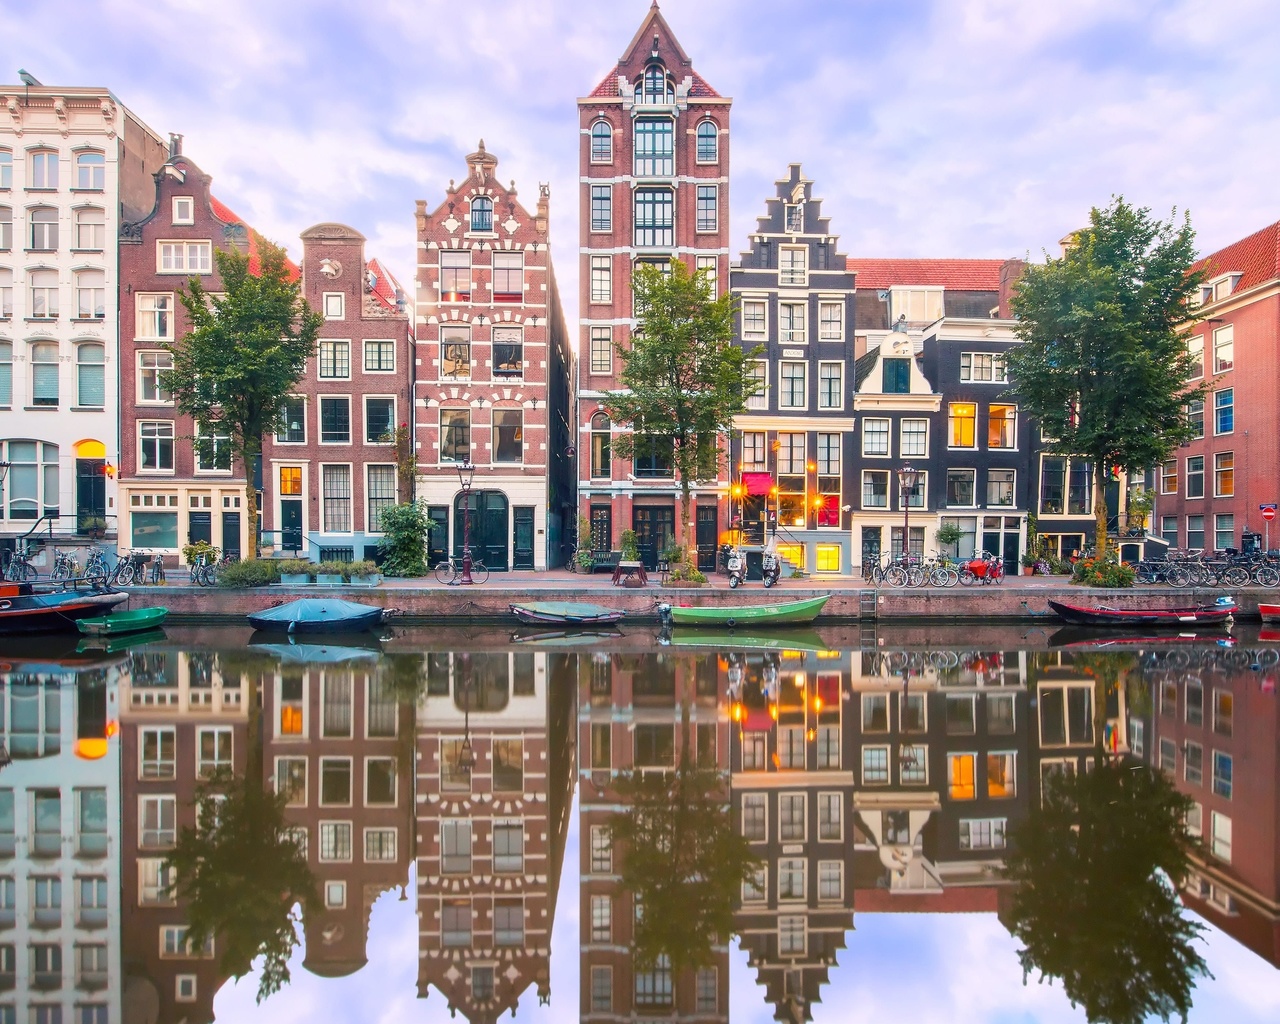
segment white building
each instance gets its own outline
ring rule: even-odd
[[[165,161],[166,144],[104,88],[57,88],[34,85],[0,86],[0,348],[0,461],[9,463],[0,512],[0,542],[9,542],[35,528],[46,536],[117,532],[114,468],[119,462],[117,329],[119,225],[147,213],[154,197],[152,175]]]

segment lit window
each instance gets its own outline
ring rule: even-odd
[[[987,448],[992,449],[1016,449],[1016,407],[1011,405],[993,405],[988,406],[988,433]]]
[[[976,798],[975,768],[975,754],[950,754],[948,758],[948,777],[949,795],[952,800],[972,800]]]
[[[1176,460],[1171,460],[1161,464],[1160,475],[1160,494],[1177,494],[1177,465]]]
[[[976,405],[972,403],[951,403],[948,408],[949,440],[949,446],[953,448],[976,448]]]
[[[1230,452],[1214,453],[1214,497],[1229,497],[1234,496],[1234,453]]]
[[[988,753],[987,758],[987,793],[991,799],[1011,798],[1016,796],[1016,755],[1012,753]]]

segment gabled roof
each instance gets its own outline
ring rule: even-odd
[[[653,0],[648,15],[635,34],[619,61],[620,64],[629,60],[642,43],[647,43],[654,30],[660,35],[664,35],[676,51],[682,62],[686,65],[691,64],[690,59],[683,49],[660,11],[657,0]]]
[[[1000,287],[1000,269],[1006,261],[1001,259],[933,259],[851,258],[846,261],[847,270],[857,273],[856,287],[884,289],[896,286],[930,286],[948,288],[953,290],[998,292]]]
[[[1208,280],[1232,272],[1238,272],[1243,275],[1236,287],[1237,292],[1280,277],[1280,220],[1234,243],[1206,256],[1194,266],[1198,269],[1204,269]]]
[[[593,98],[618,97],[618,69],[631,62],[639,49],[649,53],[652,38],[656,35],[660,37],[673,49],[679,63],[670,69],[678,84],[687,76],[692,79],[689,94],[690,98],[717,98],[721,95],[705,81],[691,66],[692,62],[661,13],[657,1],[654,0],[647,15],[615,66],[609,73],[587,96]]]
[[[690,98],[717,98],[721,95],[702,78],[697,72],[690,68],[684,68],[685,73],[692,79],[689,94]],[[619,96],[618,81],[618,72],[616,67],[587,95],[592,98],[607,98]]]
[[[854,391],[857,392],[879,361],[880,351],[878,347],[870,350],[855,361]]]
[[[249,271],[256,276],[261,271],[260,254],[260,243],[266,239],[214,196],[210,195],[210,203],[214,215],[227,224],[241,224],[245,229],[248,241]],[[300,279],[301,273],[297,265],[286,257],[285,264],[289,274],[289,280],[294,281]]]

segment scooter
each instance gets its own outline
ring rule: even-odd
[[[776,552],[765,551],[762,560],[762,573],[763,583],[766,588],[770,588],[777,583],[780,577],[781,561]]]
[[[746,578],[746,562],[740,550],[736,548],[728,556],[727,567],[730,588],[736,589]]]

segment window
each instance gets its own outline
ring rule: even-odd
[[[1191,456],[1186,459],[1186,498],[1204,498],[1204,474],[1205,464],[1203,456]]]
[[[695,277],[699,277],[706,282],[708,289],[708,299],[713,300],[717,297],[718,279],[718,260],[716,256],[700,256],[695,256]]]
[[[1016,407],[1009,405],[993,405],[988,406],[988,431],[987,448],[992,449],[1016,449]]]
[[[885,746],[864,746],[862,752],[862,781],[864,785],[886,785],[889,781],[889,748]]]
[[[524,870],[524,835],[522,821],[518,820],[507,822],[495,822],[493,828],[493,871],[501,873],[518,873]]]
[[[0,190],[8,190],[12,188],[12,151],[3,148],[0,152]]]
[[[365,760],[365,806],[395,806],[397,801],[397,784],[396,763],[394,758],[372,757]]]
[[[1205,418],[1204,420],[1205,404],[1203,400],[1197,399],[1188,403],[1186,407],[1187,420],[1193,432],[1193,439],[1203,438],[1205,436],[1204,429]]]
[[[1213,331],[1213,370],[1215,374],[1233,369],[1234,329],[1233,325],[1228,325]]]
[[[807,306],[803,303],[780,303],[778,308],[779,314],[779,340],[785,344],[803,344],[807,342],[806,319]]]
[[[1230,452],[1214,453],[1214,497],[1229,497],[1234,496],[1234,453]]]
[[[889,471],[875,471],[865,470],[862,475],[862,508],[867,509],[887,509],[889,505],[888,501]]]
[[[972,403],[951,403],[948,407],[949,447],[956,448],[976,448],[976,405]]]
[[[1213,779],[1212,786],[1214,794],[1228,800],[1232,798],[1233,775],[1233,760],[1231,755],[1218,751],[1213,751]]]
[[[494,409],[493,414],[493,462],[498,463],[519,463],[523,461],[523,411],[519,409]]]
[[[611,283],[612,279],[611,256],[591,256],[590,301],[594,303],[608,303],[612,301],[612,290]]]
[[[611,212],[612,198],[612,187],[608,185],[592,185],[591,190],[591,231],[608,232],[612,230],[612,216]]]
[[[442,409],[440,415],[440,458],[442,462],[468,462],[470,453],[469,429],[470,421],[470,411]]]
[[[320,443],[340,443],[349,444],[351,440],[350,398],[346,397],[321,397],[319,401],[320,411]]]
[[[778,917],[778,950],[781,955],[800,956],[804,955],[806,947],[806,917],[799,915],[787,915]]]
[[[79,209],[75,212],[75,228],[76,232],[75,249],[87,251],[102,251],[105,247],[105,215],[103,209],[90,207]]]
[[[58,189],[58,155],[55,151],[41,150],[30,153],[30,179],[28,187],[34,189]]]
[[[58,221],[58,210],[51,208],[43,207],[31,210],[29,215],[30,235],[30,249],[37,251],[52,251],[57,250],[59,242]]]
[[[807,364],[798,362],[781,362],[780,368],[779,409],[802,409],[807,407]]]
[[[275,767],[275,791],[285,796],[287,807],[305,807],[307,803],[307,771],[308,761],[306,757],[277,757]]]
[[[163,241],[158,243],[159,254],[158,273],[181,273],[203,275],[212,273],[211,243],[207,241]]]
[[[291,397],[286,399],[282,408],[280,421],[276,429],[276,442],[281,443],[303,443],[306,439],[306,410],[305,399],[298,397]]]
[[[7,480],[9,503],[9,518],[16,520],[35,520],[42,514],[57,515],[59,506],[58,446],[45,443],[42,447],[38,441],[8,441],[8,456],[11,466]]]
[[[1219,550],[1234,546],[1234,514],[1215,514],[1215,547]]]
[[[82,877],[77,878],[78,887],[77,923],[82,927],[93,928],[104,927],[107,923],[108,903],[106,878],[97,876],[89,877]]]
[[[37,319],[53,319],[59,315],[59,299],[57,273],[51,270],[39,270],[28,273],[31,299],[29,310],[31,317]]]
[[[1234,406],[1233,389],[1229,388],[1214,393],[1214,431],[1215,435],[1229,434],[1233,432],[1234,422]]]
[[[395,372],[395,342],[391,340],[364,340],[364,372]]]
[[[470,231],[475,232],[493,232],[493,200],[482,195],[472,200],[470,206]]]
[[[207,778],[219,770],[229,770],[232,765],[232,732],[230,728],[200,728],[197,733],[197,778]]]
[[[1174,547],[1178,546],[1178,538],[1177,517],[1169,515],[1167,516],[1161,516],[1160,531],[1161,539],[1165,541],[1169,546]]]
[[[960,380],[967,382],[994,382],[1005,383],[1007,379],[1004,357],[998,354],[984,353],[961,353]]]
[[[807,247],[792,247],[784,246],[779,249],[779,285],[784,286],[804,286],[807,281],[807,261],[808,251]]]
[[[843,304],[836,302],[820,302],[819,307],[819,340],[831,340],[838,341],[843,339]]]
[[[1202,378],[1204,373],[1204,337],[1198,334],[1189,337],[1187,341],[1187,350],[1193,364],[1189,378],[1191,380]]]
[[[471,945],[471,924],[473,914],[470,901],[451,899],[443,902],[441,908],[442,944],[447,947],[465,947]]]
[[[900,454],[903,458],[922,457],[927,457],[928,451],[928,421],[921,419],[902,419],[900,433]]]
[[[612,163],[612,131],[611,126],[607,121],[599,120],[591,126],[590,141],[590,159],[592,163]]]
[[[608,416],[603,413],[595,413],[591,419],[591,478],[607,478],[611,477],[611,424]]]
[[[901,358],[882,358],[882,389],[884,394],[910,394],[910,360]]]
[[[976,798],[975,770],[975,754],[949,754],[948,759],[948,786],[950,800],[972,800]]]
[[[987,758],[987,794],[989,798],[996,799],[1011,798],[1016,796],[1016,755],[1012,753],[988,753]]]
[[[324,339],[319,343],[319,368],[318,372],[321,379],[349,379],[351,374],[350,353],[350,340],[334,340]]]
[[[943,288],[907,288],[893,287],[891,291],[891,321],[896,321],[903,316],[909,323],[930,323],[943,316]]]
[[[77,852],[79,856],[101,857],[107,854],[107,801],[105,788],[84,788],[76,791],[77,811],[76,825],[77,833]]]
[[[141,340],[174,340],[174,299],[172,294],[139,294],[138,299],[138,311],[136,327],[136,337]]]
[[[524,942],[524,904],[522,898],[494,900],[494,943],[498,946],[521,946]]]
[[[440,828],[441,854],[441,870],[446,873],[469,873],[471,869],[471,821],[461,819],[449,819],[441,822]]]
[[[76,168],[77,172],[76,189],[102,191],[105,187],[105,155],[100,152],[82,152],[76,155]]]
[[[32,402],[33,406],[57,406],[59,402],[58,357],[58,347],[56,343],[42,342],[31,346],[32,382],[33,387]]]
[[[634,245],[644,247],[671,247],[674,243],[674,210],[673,193],[668,189],[635,189],[634,210],[635,235]]]
[[[440,378],[445,379],[465,380],[471,378],[471,362],[470,329],[465,327],[442,327],[440,333]]]
[[[1005,848],[1005,838],[1006,818],[997,819],[962,819],[959,824],[959,845],[961,850],[985,850]]]
[[[784,793],[779,795],[779,839],[784,842],[804,841],[806,837],[806,818],[805,795],[801,793]]]
[[[367,470],[367,485],[366,489],[367,507],[366,529],[370,532],[382,533],[381,516],[384,510],[396,504],[396,467],[392,465],[368,465]]]
[[[229,472],[231,468],[231,439],[229,434],[218,432],[216,425],[206,426],[197,424],[198,435],[194,440],[194,448],[196,459],[196,470],[200,472]]]
[[[352,827],[350,822],[320,822],[320,842],[319,861],[324,862],[349,862],[352,858]]]
[[[635,123],[635,143],[634,172],[637,177],[671,177],[674,172],[674,122],[667,118],[640,118]]]
[[[139,801],[139,846],[147,848],[160,848],[172,846],[176,837],[176,797],[172,795],[159,795],[155,796],[140,796]]]
[[[1014,496],[1016,471],[1011,469],[1005,470],[992,469],[988,471],[987,488],[987,506],[992,507],[1013,507],[1015,503]]]
[[[1173,774],[1176,769],[1176,745],[1174,739],[1167,737],[1162,737],[1159,742],[1159,766],[1161,770]]]
[[[1161,464],[1160,471],[1160,494],[1177,494],[1177,467],[1176,460],[1171,460]]]
[[[395,435],[395,399],[388,397],[365,397],[365,439],[367,443],[392,443]]]
[[[1203,515],[1188,515],[1187,520],[1187,533],[1186,544],[1189,549],[1203,549],[1205,545],[1205,524]]]
[[[139,446],[140,461],[139,470],[143,472],[172,472],[174,468],[174,445],[175,429],[173,421],[140,421],[139,426],[140,441]]]
[[[973,507],[975,503],[975,481],[976,471],[972,469],[947,469],[946,504],[950,507]]]
[[[83,343],[77,346],[77,404],[82,407],[91,408],[101,408],[105,406],[105,349],[103,345],[95,343]]]
[[[698,124],[696,139],[696,159],[698,163],[715,163],[718,158],[718,130],[716,124],[709,120],[704,120]]]
[[[611,898],[607,895],[592,895],[590,904],[591,922],[591,942],[607,943],[612,941],[611,912]]]
[[[841,363],[833,362],[821,362],[819,366],[819,388],[818,405],[820,409],[838,409],[842,407],[843,393],[843,367]]]
[[[709,186],[698,185],[696,195],[696,230],[700,232],[715,232],[718,227],[718,187],[713,185]]]
[[[818,798],[818,839],[825,842],[830,841],[839,842],[843,836],[843,807],[841,793],[819,793]]]
[[[177,225],[189,225],[194,223],[194,199],[190,197],[174,197],[172,203],[172,224]]]
[[[590,343],[590,373],[608,375],[612,370],[612,356],[613,352],[611,327],[605,326],[593,326],[591,330]]]
[[[393,828],[370,828],[365,830],[365,843],[364,860],[369,863],[395,862],[396,857],[396,850],[397,830]]]
[[[743,337],[747,339],[756,339],[765,338],[767,331],[766,312],[767,306],[764,301],[750,300],[744,300],[741,307],[742,313],[742,325]]]
[[[174,779],[176,772],[175,748],[176,740],[175,730],[171,727],[163,728],[144,728],[140,730],[140,755],[139,778],[147,780]]]
[[[807,862],[804,858],[782,858],[778,860],[777,875],[777,891],[779,900],[804,900]]]
[[[801,233],[804,229],[804,203],[785,204],[784,215],[784,230],[790,233]]]
[[[756,732],[743,734],[742,741],[742,767],[744,771],[763,771],[765,767],[765,759],[766,747],[764,734]]]
[[[441,250],[439,254],[441,301],[446,302],[469,302],[471,293],[471,255],[470,251],[448,250]]]
[[[520,303],[524,297],[524,257],[522,252],[494,252],[493,257],[493,298],[496,303]]]
[[[0,268],[0,320],[9,320],[13,315],[13,271],[7,268]]]
[[[4,206],[0,206],[0,251],[10,251],[13,246],[13,217],[11,208]]]
[[[751,395],[746,399],[746,407],[750,410],[768,410],[768,388],[767,363],[763,360],[751,360],[747,362],[746,371],[748,382],[752,384],[753,388]]]
[[[1212,826],[1211,848],[1214,856],[1228,863],[1231,863],[1232,831],[1232,823],[1229,817],[1215,811],[1211,814]]]
[[[886,456],[890,454],[889,443],[890,419],[881,419],[863,418],[863,456]]]
[[[350,532],[352,528],[351,503],[352,499],[351,486],[351,467],[347,465],[323,465],[321,469],[322,475],[322,503],[323,531],[328,532]]]
[[[58,877],[31,877],[32,913],[32,923],[39,928],[55,927],[60,923],[62,903],[62,884]]]
[[[744,468],[763,472],[765,465],[765,434],[761,432],[743,432],[742,437],[742,462]]]

